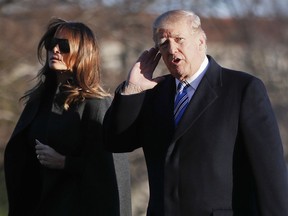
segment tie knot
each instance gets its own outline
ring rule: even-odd
[[[177,90],[178,92],[182,92],[183,90],[187,90],[188,86],[189,88],[189,83],[185,82],[179,82],[178,87],[177,85]]]

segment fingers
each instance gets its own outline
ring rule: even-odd
[[[37,158],[40,162],[46,160],[47,158],[47,156],[45,152],[40,151],[36,151],[36,153],[37,157],[36,155]]]
[[[37,154],[37,158],[41,164],[46,160],[46,158],[45,154]]]
[[[153,74],[158,64],[161,57],[161,55],[156,48],[153,47],[149,50],[144,51],[140,60],[140,64],[142,61],[142,64],[140,65],[141,73],[144,74],[145,77],[149,79],[152,79]]]
[[[37,139],[35,139],[36,144],[43,144]]]
[[[46,156],[46,152],[47,146],[41,143],[39,140],[35,139],[36,144],[35,146],[37,158],[40,161],[41,165],[44,160],[45,160]]]
[[[37,155],[37,158],[40,164],[47,167],[52,167],[51,164],[50,160],[48,159],[46,155],[42,154],[38,154],[40,155]]]
[[[36,156],[40,164],[47,167],[52,168],[53,163],[52,161],[54,160],[51,157],[51,156],[48,151],[44,150],[36,150],[36,155],[38,156]],[[52,166],[51,164],[52,163]]]
[[[46,156],[46,155],[42,153],[37,153],[39,154],[35,153],[37,154],[37,158],[40,163],[40,164],[45,165],[47,163]]]
[[[40,151],[43,150],[48,150],[52,147],[48,147],[50,146],[44,144],[39,141],[40,140],[35,139],[36,145],[35,144],[35,149]]]
[[[39,141],[40,140],[35,139],[35,144],[36,142],[35,149],[38,150],[43,150],[44,149],[46,145],[45,145]]]
[[[153,60],[152,65],[152,70],[154,71],[158,64],[160,59],[161,59],[161,55],[158,51],[157,53]]]
[[[150,64],[155,62],[156,60],[158,64],[159,58],[160,60],[159,55],[161,58],[161,54],[157,51],[159,51],[157,48],[153,47],[149,50],[145,50],[141,55],[142,56],[140,56],[138,61],[140,61],[146,64]]]
[[[35,144],[36,154],[40,154],[45,152],[45,147],[43,145],[39,144],[37,144],[36,146]]]

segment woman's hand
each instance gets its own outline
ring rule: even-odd
[[[36,139],[36,146],[35,146],[37,157],[39,161],[42,165],[52,169],[64,169],[65,165],[65,156],[62,155],[55,151],[54,149],[47,145],[45,145]]]

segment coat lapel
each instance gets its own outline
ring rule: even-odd
[[[179,123],[177,128],[175,130],[174,137],[172,141],[173,142],[175,141],[187,131],[204,112],[211,106],[218,96],[217,89],[221,82],[221,68],[213,59],[209,57],[209,67],[206,73],[202,79],[189,104],[182,118]]]
[[[16,127],[15,125],[15,129],[12,134],[11,138],[12,138],[26,127],[34,118],[39,108],[40,102],[40,100],[38,100],[30,103],[28,102],[23,111],[18,121]]]
[[[180,137],[186,130],[190,128],[199,117],[204,113],[206,109],[208,109],[211,104],[216,100],[217,96],[216,92],[212,89],[207,80],[204,76],[201,82],[202,83],[198,87],[185,112],[176,129],[175,130],[174,139],[176,139]]]
[[[174,123],[173,112],[175,89],[175,78],[170,75],[166,75],[164,81],[160,82],[157,86],[154,91],[155,98],[154,100],[155,106],[153,106],[154,111],[156,114],[158,121],[160,121],[165,126],[167,130],[172,132],[174,129]]]

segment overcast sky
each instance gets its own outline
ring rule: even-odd
[[[150,5],[147,12],[158,13],[156,14],[162,13],[168,10],[175,9],[183,9],[192,10],[201,16],[213,16],[218,17],[241,16],[249,15],[264,16],[272,16],[279,15],[283,16],[288,17],[288,0],[156,0],[155,3]],[[80,4],[84,9],[94,4],[95,5],[96,0],[71,0],[67,2],[72,2]],[[125,0],[103,0],[103,3],[107,5],[113,5],[117,4],[124,8],[126,7]],[[133,0],[130,2],[136,12],[141,10],[141,4],[144,0]],[[13,4],[22,3],[26,4],[24,0],[19,2],[15,1]],[[2,8],[4,14],[7,13],[7,8],[10,7]],[[44,1],[46,2],[46,0],[39,0],[39,2]],[[18,7],[23,8],[23,4]],[[14,10],[18,8],[15,5]],[[5,0],[0,0],[0,3],[4,1]],[[30,0],[25,0],[28,2]]]
[[[196,0],[192,1],[178,0],[170,0],[171,4],[167,4],[168,0],[159,0],[149,9],[152,11],[159,12],[163,12],[167,10],[182,8],[185,9],[190,9],[202,16],[206,16],[227,17],[235,15],[239,16],[247,14],[254,14],[258,16],[272,16],[276,14],[281,14],[288,17],[288,0]]]

